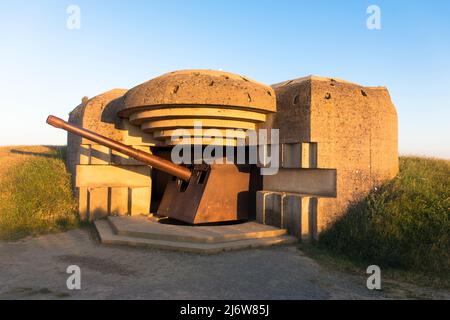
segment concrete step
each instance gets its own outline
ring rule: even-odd
[[[177,225],[160,223],[145,217],[113,217],[109,216],[108,220],[115,234],[127,237],[142,238],[159,240],[200,243],[217,243],[244,240],[268,238],[281,236],[287,234],[286,230],[267,225],[263,225],[252,221],[236,224],[205,226]]]
[[[146,247],[158,249],[166,249],[187,252],[209,254],[219,253],[224,251],[237,250],[252,248],[258,248],[284,244],[289,244],[297,242],[297,239],[293,237],[284,235],[272,237],[256,239],[247,239],[216,243],[203,243],[195,242],[175,241],[130,237],[115,234],[110,224],[107,220],[99,220],[94,222],[103,245],[104,244],[115,245],[124,245],[138,247]]]

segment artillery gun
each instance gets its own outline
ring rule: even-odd
[[[200,224],[248,219],[248,211],[250,180],[250,168],[244,165],[228,164],[195,164],[189,168],[140,150],[136,149],[93,132],[71,124],[54,116],[49,116],[46,123],[87,139],[121,153],[150,166],[155,169],[163,171],[173,176],[167,185],[157,212],[161,216],[165,216],[191,224]]]

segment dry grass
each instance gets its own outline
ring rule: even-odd
[[[69,176],[66,172],[64,163],[65,153],[65,148],[61,147],[32,146],[0,147],[0,239],[7,240],[15,240],[27,236],[65,230],[78,226],[79,222],[76,213],[76,203],[72,195]]]
[[[46,154],[51,155],[55,155],[55,151],[51,147],[43,146],[7,146],[5,147],[0,147],[0,180],[4,177],[10,167],[17,166],[23,161],[29,159],[31,154],[40,154],[44,155]]]

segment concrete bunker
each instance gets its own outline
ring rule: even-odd
[[[194,131],[194,121],[202,121],[204,128],[216,128],[219,136],[213,143],[223,146],[237,147],[237,141],[242,137],[224,135],[227,128],[247,130],[279,129],[280,168],[276,175],[260,176],[260,166],[250,165],[251,181],[248,188],[252,196],[248,198],[250,220],[256,219],[256,223],[282,229],[291,235],[304,240],[315,238],[321,230],[344,214],[350,203],[358,200],[383,181],[393,178],[398,172],[397,114],[386,87],[365,87],[342,80],[313,76],[304,77],[269,86],[264,85],[242,76],[224,72],[205,70],[184,70],[165,74],[128,90],[118,89],[107,92],[91,99],[86,99],[70,113],[69,122],[136,148],[168,159],[173,148],[182,142],[171,139],[174,130],[182,128],[186,131],[192,144],[208,145],[212,137]],[[109,216],[150,216],[155,222],[161,218],[153,216],[171,177],[122,154],[69,133],[68,138],[68,166],[73,176],[73,186],[78,197],[80,217],[92,221]]]

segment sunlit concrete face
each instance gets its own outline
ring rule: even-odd
[[[292,168],[292,163],[298,163],[299,172],[290,174],[288,179],[282,168],[278,181],[277,176],[265,177],[267,191],[284,192],[292,192],[294,187],[298,188],[294,192],[318,197],[317,206],[311,206],[311,215],[317,217],[317,230],[320,231],[344,214],[349,204],[362,198],[372,189],[384,181],[393,178],[398,172],[398,139],[397,114],[386,87],[365,87],[342,80],[312,76],[287,81],[273,86],[277,96],[277,113],[269,117],[267,122],[258,128],[279,128],[280,145],[288,144],[281,167]],[[308,161],[314,165],[304,166],[297,159],[301,158],[302,144],[314,144],[314,152],[309,153]],[[311,184],[302,170],[311,170],[311,175],[318,170],[317,177]],[[327,169],[335,173],[334,179],[326,176],[319,177],[320,169]],[[296,174],[298,183],[292,181]],[[334,187],[335,197],[330,191]],[[310,184],[310,189],[302,187]],[[282,208],[281,204],[277,207]]]
[[[211,135],[217,138],[213,143],[218,145],[237,146],[236,136],[228,134],[228,130],[238,130],[244,133],[248,130],[255,130],[257,124],[265,122],[268,114],[276,112],[276,98],[273,88],[240,75],[221,71],[209,70],[181,70],[164,74],[141,84],[129,90],[124,96],[124,108],[117,113],[121,117],[128,118],[131,124],[139,126],[143,132],[151,133],[162,144],[172,146],[180,144],[192,144],[197,145],[208,144]],[[175,139],[178,135],[189,139]]]
[[[133,215],[146,214],[150,213],[152,179],[151,178],[151,168],[125,155],[81,137],[68,133],[67,165],[72,175],[73,186],[78,199],[79,214],[81,219],[90,221],[110,215]],[[84,98],[81,104],[70,113],[69,122],[140,150],[150,152],[150,147],[156,144],[151,135],[143,133],[136,127],[130,124],[127,119],[117,118],[117,113],[123,106],[122,98],[126,91],[122,89],[116,89],[104,93],[90,99]]]
[[[345,213],[349,205],[367,195],[374,187],[396,175],[398,170],[397,114],[386,87],[365,87],[342,80],[312,76],[287,81],[269,87],[237,75],[212,71],[186,70],[167,74],[149,81],[130,90],[113,90],[86,100],[71,113],[70,121],[90,130],[145,151],[156,152],[163,146],[166,151],[177,147],[170,139],[169,132],[180,126],[197,136],[189,121],[204,120],[207,126],[224,131],[223,124],[233,127],[235,121],[260,131],[277,132],[277,151],[279,166],[273,175],[263,175],[264,165],[259,164],[261,184],[256,200],[257,216],[260,222],[288,229],[290,233],[305,239],[313,237]],[[80,202],[80,214],[91,220],[109,214],[149,213],[152,179],[150,170],[139,168],[140,163],[100,145],[69,135],[68,165],[74,175]],[[165,189],[165,181],[156,183],[156,188]],[[89,216],[91,208],[98,213]],[[272,136],[266,139],[273,145]]]

